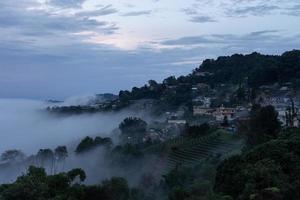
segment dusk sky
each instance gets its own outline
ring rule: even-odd
[[[71,96],[109,92],[117,93],[121,89],[127,89],[145,84],[150,78],[159,81],[171,75],[184,75],[190,73],[192,69],[199,66],[203,59],[236,53],[250,53],[254,51],[270,54],[280,54],[285,51],[300,48],[300,0],[155,0],[7,0],[0,3],[0,98],[64,99]]]

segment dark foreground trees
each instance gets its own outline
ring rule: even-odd
[[[68,172],[48,176],[43,168],[39,168],[30,166],[26,175],[20,176],[13,184],[5,184],[0,186],[0,199],[3,200],[101,200],[99,199],[108,200],[134,200],[136,195],[139,192],[135,189],[130,189],[125,179],[121,178],[114,178],[103,181],[100,185],[86,186],[80,183],[85,180],[85,172],[81,169],[75,169]]]
[[[296,200],[300,199],[300,130],[295,130],[288,136],[283,136],[279,139],[273,140],[269,142],[259,145],[250,151],[240,155],[232,157],[226,160],[218,167],[215,182],[215,191],[227,195],[229,195],[235,199],[244,200],[252,199],[253,200],[283,200],[287,199],[292,200]]]
[[[246,141],[248,148],[250,148],[256,145],[261,144],[268,141],[272,139],[276,139],[277,138],[280,131],[281,127],[280,123],[278,119],[278,114],[274,108],[273,106],[260,107],[259,105],[255,105],[252,109],[248,126],[248,130],[246,132],[247,139]]]

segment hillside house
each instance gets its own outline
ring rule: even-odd
[[[193,99],[193,103],[197,105],[200,105],[205,108],[210,108],[211,104],[211,98],[207,97],[199,96]]]
[[[230,121],[234,120],[236,112],[236,108],[227,108],[223,106],[222,106],[218,108],[217,108],[215,112],[213,114],[214,118],[215,116],[216,121],[220,121],[220,122],[224,120],[225,117],[227,117],[228,121]]]
[[[184,125],[188,122],[186,120],[178,119],[174,119],[172,120],[173,119],[169,120],[168,121],[169,124],[180,125]]]
[[[207,107],[199,106],[194,106],[193,109],[193,115],[196,116],[207,115],[212,116],[215,111],[215,110],[216,109]]]

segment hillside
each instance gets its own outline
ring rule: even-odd
[[[222,56],[215,59],[210,59],[204,60],[202,64],[191,73],[185,76],[176,77],[171,76],[165,79],[160,83],[150,79],[148,83],[141,87],[134,87],[130,90],[121,90],[118,95],[118,99],[113,99],[109,102],[105,102],[101,104],[86,106],[75,106],[51,107],[47,110],[55,113],[78,114],[88,112],[98,112],[119,110],[129,106],[142,99],[149,99],[153,100],[156,107],[156,113],[161,115],[162,111],[176,109],[180,106],[186,106],[191,109],[192,105],[192,100],[198,95],[204,95],[224,98],[224,91],[227,96],[235,96],[240,97],[242,92],[242,100],[252,101],[255,97],[256,93],[258,93],[261,86],[272,85],[276,84],[279,87],[288,85],[294,91],[299,91],[300,87],[300,49],[286,52],[279,56],[275,55],[264,55],[255,52],[249,55],[235,54],[231,56]],[[225,102],[219,102],[216,104],[225,104]],[[197,93],[195,94],[194,88],[197,88]],[[234,99],[234,103],[241,103]]]

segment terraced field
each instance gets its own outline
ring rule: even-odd
[[[222,130],[218,130],[206,136],[195,138],[189,138],[181,137],[174,139],[162,144],[154,146],[145,150],[145,153],[164,152],[163,154],[157,163],[158,164],[157,168],[161,168],[161,172],[162,174],[166,173],[177,166],[192,166],[203,161],[203,159],[213,156],[217,156],[221,158],[224,158],[238,152],[241,148],[242,144],[242,140],[233,136],[230,134]]]
[[[173,147],[169,153],[166,169],[164,170],[168,171],[172,169],[177,165],[181,165],[187,166],[194,165],[202,161],[202,160],[211,156],[215,156],[224,157],[236,150],[241,148],[241,141],[236,139],[230,138],[223,133],[214,133],[212,135],[200,138],[194,141],[187,141],[177,147]]]

